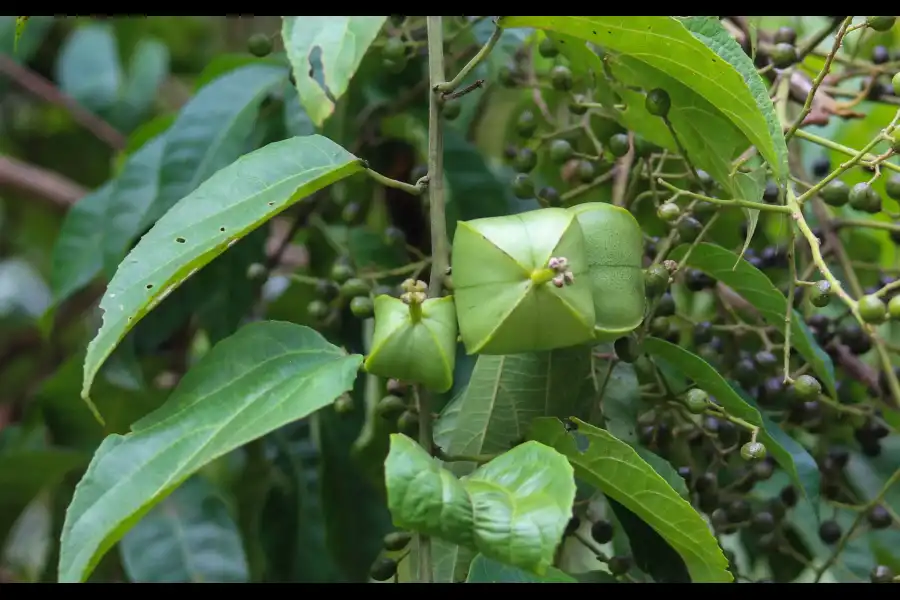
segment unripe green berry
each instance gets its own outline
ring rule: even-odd
[[[835,179],[830,182],[821,190],[820,195],[824,202],[830,206],[839,207],[844,205],[849,201],[850,186],[843,181]]]
[[[786,26],[781,26],[776,32],[774,38],[774,43],[783,43],[793,45],[795,44],[797,35],[795,30],[793,28]]]
[[[263,33],[256,33],[249,37],[248,42],[248,51],[255,56],[260,57],[264,57],[271,53],[273,45],[269,36]]]
[[[891,199],[900,201],[900,175],[893,175],[885,184],[885,189],[886,193]]]
[[[568,108],[571,113],[575,115],[582,115],[586,113],[588,109],[588,107],[582,105],[586,100],[584,96],[579,94],[572,97],[568,105]]]
[[[855,209],[875,214],[880,211],[882,206],[882,200],[879,194],[872,186],[865,182],[861,182],[852,187],[849,194],[849,204]]]
[[[686,243],[690,243],[695,240],[703,229],[703,225],[695,218],[689,215],[681,218],[677,223],[676,228],[681,242]]]
[[[894,74],[892,78],[892,86],[894,95],[900,96],[900,72]]]
[[[340,284],[354,276],[354,272],[351,266],[344,262],[340,261],[336,261],[331,269],[330,278],[331,279]]]
[[[663,266],[659,264],[649,266],[645,272],[645,291],[651,298],[662,293],[668,288],[670,276],[668,270]]]
[[[394,577],[397,571],[397,562],[393,559],[385,557],[380,557],[371,566],[369,574],[372,579],[379,582],[384,582]]]
[[[405,410],[400,416],[397,422],[398,430],[402,433],[410,437],[414,437],[418,433],[419,425],[419,419],[418,414],[409,410]]]
[[[374,313],[374,303],[370,297],[366,295],[367,296],[357,296],[352,298],[349,305],[351,313],[358,318],[363,319],[372,317]]]
[[[640,346],[638,342],[634,337],[629,335],[617,339],[614,344],[614,350],[616,355],[622,362],[629,363],[634,363],[640,355]]]
[[[571,70],[567,67],[562,65],[558,65],[552,69],[550,75],[553,88],[559,91],[570,91],[573,85],[573,79]]]
[[[388,533],[383,539],[383,545],[386,550],[391,551],[400,551],[407,547],[412,537],[412,536],[409,532],[401,531]]]
[[[587,160],[579,161],[576,173],[579,180],[584,183],[588,183],[594,180],[596,173],[593,163]]]
[[[630,146],[627,134],[619,133],[610,137],[608,144],[609,151],[616,157],[621,157],[627,154],[630,148]]]
[[[406,241],[406,236],[402,229],[392,226],[388,226],[384,232],[384,240],[387,246],[396,247],[404,245]]]
[[[395,418],[405,411],[407,408],[406,402],[400,397],[396,395],[390,394],[381,399],[375,406],[375,413],[379,416],[388,419]]]
[[[761,442],[749,442],[743,445],[740,452],[743,459],[747,461],[761,461],[767,456],[767,448]]]
[[[335,400],[333,404],[335,412],[341,415],[351,413],[354,407],[354,403],[352,397],[346,394],[340,396]]]
[[[312,300],[307,307],[307,312],[312,319],[318,321],[322,320],[329,314],[330,310],[328,304],[320,300]]]
[[[516,129],[519,135],[524,138],[530,138],[535,132],[537,128],[537,122],[534,114],[530,111],[527,110],[522,112],[517,120]]]
[[[858,302],[858,309],[860,316],[864,322],[872,324],[878,324],[884,322],[887,317],[887,309],[883,301],[875,295],[868,295],[861,298]]]
[[[866,20],[866,25],[873,30],[880,32],[885,32],[890,30],[894,25],[896,21],[896,16],[868,16]]]
[[[814,400],[818,398],[821,393],[821,385],[817,379],[809,375],[804,374],[799,376],[793,383],[793,389],[796,397],[801,400]]]
[[[528,173],[533,170],[537,163],[537,155],[531,148],[523,147],[517,154],[514,163],[514,168],[521,173]]]
[[[528,199],[534,197],[534,184],[532,179],[527,174],[521,173],[516,175],[512,183],[512,188],[515,196],[520,199]]]
[[[693,388],[684,395],[684,404],[691,413],[696,414],[702,414],[707,408],[709,404],[709,396],[704,390],[697,388]]]
[[[340,293],[343,298],[351,299],[360,296],[368,296],[371,290],[369,283],[359,278],[354,278],[349,279],[342,284],[340,288]]]
[[[784,69],[794,64],[797,60],[797,54],[796,49],[793,45],[784,43],[778,43],[772,49],[770,55],[775,68]]]
[[[548,37],[544,37],[539,44],[538,50],[542,57],[550,59],[555,58],[559,53],[556,42]]]
[[[657,215],[662,221],[672,223],[681,215],[681,211],[678,205],[673,202],[664,202],[657,208]]]
[[[810,287],[808,291],[810,303],[814,306],[821,308],[826,306],[830,303],[832,290],[831,285],[827,280],[820,280]]]
[[[656,88],[647,93],[645,101],[645,109],[652,115],[664,118],[668,115],[671,105],[671,100],[669,94],[664,90],[660,88]]]
[[[406,56],[406,46],[402,39],[398,36],[392,36],[386,41],[382,49],[382,55],[383,57],[392,61],[400,61]]]
[[[248,279],[253,280],[258,280],[263,279],[267,276],[268,272],[267,268],[263,264],[259,263],[253,263],[248,267],[246,275]]]
[[[900,320],[900,296],[895,296],[888,302],[888,310],[890,318],[894,320]]]
[[[573,149],[571,145],[567,140],[557,139],[552,142],[550,146],[550,156],[552,161],[558,164],[564,163],[573,155]]]

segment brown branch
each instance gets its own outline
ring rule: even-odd
[[[65,177],[57,173],[19,161],[9,156],[0,156],[0,185],[13,187],[38,197],[47,199],[57,205],[65,208],[73,204],[87,193],[86,189]]]
[[[75,100],[62,92],[51,82],[40,75],[20,65],[5,55],[0,55],[0,73],[5,75],[24,89],[48,102],[67,109],[75,121],[111,147],[117,150],[125,149],[126,144],[126,137],[106,122],[83,107]]]

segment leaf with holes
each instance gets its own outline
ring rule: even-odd
[[[727,568],[727,561],[703,518],[648,465],[630,446],[603,430],[577,419],[573,419],[577,427],[577,436],[586,440],[586,449],[569,433],[558,419],[542,418],[533,423],[529,437],[552,447],[567,457],[574,468],[576,477],[592,485],[625,507],[654,529],[680,554],[694,583],[732,582],[732,577]]]
[[[459,480],[409,438],[400,434],[391,434],[391,448],[385,466],[389,506],[395,525],[476,549],[485,556],[542,576],[547,573],[570,517],[575,494],[575,485],[571,467],[561,454],[538,442],[526,442],[494,459]]]
[[[672,103],[668,118],[693,163],[706,171],[727,190],[735,192],[730,162],[754,144],[782,181],[787,173],[786,148],[772,103],[758,74],[741,61],[719,31],[713,29],[722,25],[696,25],[703,35],[703,40],[678,19],[666,16],[632,17],[533,17],[517,16],[500,18],[501,27],[533,27],[551,31],[602,47],[606,52],[606,64],[589,50],[560,48],[567,54],[577,52],[578,63],[585,64],[600,84],[598,90],[608,112],[624,125],[663,147],[677,152],[678,147],[662,120],[649,114],[644,105],[645,95],[650,89],[663,88],[669,95]],[[620,104],[627,106],[625,110],[615,109]],[[716,43],[705,44],[706,39],[714,39]]]
[[[143,516],[200,468],[232,450],[331,404],[339,395],[351,389],[363,357],[345,353],[308,328],[290,323],[269,321],[249,324],[215,346],[187,373],[162,407],[133,424],[129,435],[109,435],[98,448],[68,508],[62,534],[59,567],[59,582],[84,582],[106,552]]]
[[[243,583],[249,580],[248,567],[240,534],[227,505],[210,483],[196,476],[189,479],[147,513],[122,539],[119,544],[124,569],[130,580],[136,583]]]
[[[255,124],[260,105],[266,95],[287,78],[287,69],[269,64],[251,64],[226,73],[205,86],[182,108],[167,135],[160,176],[160,190],[145,222],[149,226],[182,198],[192,192],[215,172],[230,164],[247,151],[248,140]]]
[[[814,460],[804,448],[786,434],[773,422],[764,417],[759,410],[737,391],[711,366],[701,358],[679,346],[656,338],[645,338],[644,349],[649,355],[667,362],[716,399],[728,414],[742,419],[759,428],[758,440],[766,446],[768,452],[783,469],[789,473],[793,481],[813,503],[818,502],[820,479],[818,468]]]
[[[380,31],[387,17],[383,16],[305,16],[301,17],[283,17],[282,38],[289,59],[292,66],[298,92],[302,103],[313,123],[319,128],[333,112],[336,101],[343,96],[365,53]],[[315,71],[319,71],[317,80]]]
[[[728,286],[743,297],[758,310],[763,319],[771,326],[782,331],[785,325],[784,320],[787,313],[787,300],[766,275],[749,263],[728,250],[717,245],[705,243],[700,243],[694,248],[686,262],[685,266],[697,269]],[[809,363],[816,375],[820,378],[832,397],[836,397],[834,366],[830,358],[816,342],[799,312],[794,309],[791,321],[792,345]],[[685,255],[689,246],[683,245],[675,249],[668,257],[679,262]]]
[[[244,156],[211,177],[164,215],[125,258],[109,285],[100,305],[104,312],[103,323],[95,338],[90,343],[85,361],[82,397],[87,400],[93,379],[102,364],[128,331],[171,292],[193,274],[261,224],[312,193],[361,170],[360,160],[327,138],[316,135],[292,138],[271,144]]]

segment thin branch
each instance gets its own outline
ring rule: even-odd
[[[7,56],[0,55],[0,71],[24,89],[48,102],[62,107],[69,111],[73,119],[98,138],[116,150],[123,150],[126,145],[126,137],[106,122],[83,107],[75,100],[62,92],[52,83],[38,74],[18,64]]]
[[[59,206],[67,208],[76,202],[88,192],[85,188],[57,173],[19,161],[9,156],[0,156],[0,184],[16,188],[39,197],[44,198]]]
[[[795,133],[796,137],[812,142],[816,144],[849,156],[855,156],[860,152],[854,149],[821,137],[801,129]],[[874,155],[867,152],[862,155],[862,159],[858,163],[863,166],[871,166],[879,158]],[[882,162],[881,167],[900,173],[900,165],[888,162]]]
[[[377,182],[385,186],[404,191],[412,195],[417,196],[421,195],[427,187],[428,182],[428,178],[422,178],[414,185],[387,177],[367,167],[366,172],[368,176]]]
[[[444,94],[448,94],[456,90],[461,84],[466,77],[480,62],[486,58],[502,35],[503,29],[496,27],[488,41],[478,52],[460,71],[451,81],[434,84],[433,80],[431,84],[433,90]],[[441,62],[443,66],[443,54]]]

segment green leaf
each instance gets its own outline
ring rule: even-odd
[[[244,583],[250,578],[239,532],[226,504],[210,483],[198,477],[192,477],[148,512],[122,539],[119,546],[125,571],[131,581],[137,583]]]
[[[589,351],[582,346],[545,352],[510,355],[479,355],[466,390],[448,404],[435,424],[435,442],[449,455],[472,455],[500,453],[509,449],[513,443],[524,436],[532,419],[544,416],[564,417],[581,412],[580,400],[584,397],[583,392],[591,385]],[[471,469],[471,463],[455,463],[449,468],[460,476]]]
[[[222,76],[203,88],[184,106],[167,134],[164,156],[161,168],[159,194],[148,216],[148,224],[162,216],[177,202],[192,192],[215,172],[230,164],[247,151],[247,142],[255,123],[259,107],[264,97],[287,76],[287,72],[283,67],[253,64],[237,69]]]
[[[56,484],[67,474],[77,468],[83,467],[86,462],[86,456],[80,453],[59,449],[48,449],[44,450],[7,450],[0,457],[0,548],[14,523],[21,513],[41,491]]]
[[[717,17],[703,16],[680,18],[681,22],[693,36],[702,42],[735,69],[743,79],[760,113],[765,120],[768,137],[767,142],[771,142],[770,153],[762,152],[780,180],[785,182],[788,172],[788,157],[781,124],[778,118],[766,84],[759,73],[752,59],[744,51],[735,39],[725,28]],[[749,138],[749,132],[745,130]]]
[[[685,265],[699,270],[728,286],[743,297],[755,307],[766,322],[776,329],[783,330],[788,301],[764,273],[721,246],[707,243],[699,243],[692,251]],[[791,321],[792,345],[809,363],[832,397],[836,397],[834,367],[830,358],[817,344],[800,313],[794,310]],[[683,245],[673,250],[669,258],[678,262],[685,254],[689,246]]]
[[[249,65],[270,65],[286,67],[288,63],[283,55],[279,60],[274,54],[261,58],[245,53],[228,53],[215,56],[203,69],[194,81],[194,93],[198,92],[204,87],[227,73]]]
[[[608,503],[621,527],[627,534],[635,563],[637,567],[652,577],[656,583],[690,583],[691,579],[684,562],[677,552],[651,527],[640,518],[621,504],[608,497]]]
[[[300,100],[316,127],[321,127],[327,118],[334,112],[335,102],[345,94],[351,80],[369,47],[377,36],[386,20],[384,16],[305,16],[301,17],[283,17],[282,39],[292,67]],[[312,63],[318,53],[320,67]],[[320,79],[314,79],[314,69],[319,71]]]
[[[58,304],[91,282],[102,271],[104,260],[104,240],[106,233],[98,224],[104,222],[115,186],[112,180],[84,196],[67,212],[55,244],[53,253],[50,279],[53,292],[54,302]]]
[[[739,172],[735,173],[734,178],[736,198],[751,202],[760,202],[765,189],[765,168],[759,168],[749,173]],[[743,257],[754,235],[758,222],[760,211],[755,209],[741,208],[747,220],[747,233],[739,257]],[[739,264],[736,260],[735,267]]]
[[[607,432],[574,418],[579,437],[586,438],[586,449],[570,435],[559,420],[547,418],[536,420],[531,429],[530,438],[553,447],[568,458],[578,478],[594,486],[632,512],[654,529],[676,550],[684,561],[694,583],[731,582],[733,577],[727,570],[727,561],[703,518],[658,475],[629,445]]]
[[[570,517],[575,491],[572,469],[564,457],[550,448],[535,442],[526,442],[494,459],[460,480],[443,468],[413,440],[400,434],[392,434],[391,449],[386,462],[386,476],[389,507],[396,526],[420,532],[476,549],[487,557],[543,575],[547,572]]]
[[[757,439],[765,445],[769,453],[782,468],[789,473],[794,482],[815,505],[819,496],[820,476],[815,461],[797,442],[793,440],[771,421],[763,417],[758,409],[749,403],[720,375],[718,371],[699,357],[679,346],[656,338],[645,338],[644,348],[649,355],[665,360],[693,381],[699,387],[715,398],[728,414],[742,419],[760,428]]]
[[[170,58],[168,48],[164,43],[152,38],[141,38],[137,43],[129,62],[127,78],[111,118],[114,123],[129,131],[141,123],[156,101],[158,88],[169,73]]]
[[[780,179],[786,178],[787,169],[785,144],[770,100],[756,71],[742,73],[746,65],[738,69],[730,61],[740,61],[733,53],[733,48],[724,44],[718,31],[703,29],[707,37],[716,36],[716,51],[710,49],[676,18],[666,16],[644,17],[526,17],[502,17],[499,24],[504,27],[534,27],[568,35],[601,47],[607,51],[607,63],[614,80],[609,80],[598,56],[590,59],[595,76],[603,86],[612,85],[628,109],[621,111],[612,109],[611,94],[604,100],[618,121],[664,147],[677,151],[677,146],[662,120],[647,113],[644,104],[644,93],[658,87],[669,93],[672,103],[668,118],[692,161],[729,190],[734,188],[730,175],[730,162],[751,145],[755,145]],[[582,58],[588,56],[578,48]],[[761,86],[763,95],[756,94]]]
[[[157,196],[160,180],[160,170],[166,145],[166,134],[160,134],[145,144],[127,159],[119,176],[114,180],[112,191],[105,206],[105,212],[92,222],[94,229],[99,229],[101,236],[100,249],[103,255],[103,269],[109,278],[113,276],[119,264],[134,240],[150,224],[146,222],[147,215]]]
[[[608,362],[599,368],[595,365],[595,376],[603,391],[601,406],[607,429],[612,435],[632,446],[642,459],[648,463],[659,474],[684,498],[689,498],[689,493],[684,478],[680,476],[675,468],[665,459],[639,444],[637,432],[638,425],[637,420],[641,402],[638,380],[633,365],[617,361],[608,375],[610,381],[603,383],[607,376]]]
[[[134,325],[186,279],[241,238],[270,218],[314,192],[363,169],[358,159],[321,135],[293,138],[271,144],[247,155],[215,174],[163,216],[126,257],[110,283],[100,305],[104,312],[103,325],[88,347],[82,396],[87,400],[92,382],[99,368],[119,342]]]
[[[362,356],[345,354],[306,327],[281,322],[255,322],[214,347],[185,375],[164,406],[135,423],[127,436],[111,435],[100,445],[68,509],[61,542],[59,582],[84,582],[103,555],[145,514],[196,471],[213,460],[292,421],[298,420],[329,404],[352,387]]]
[[[479,553],[472,562],[466,583],[579,583],[576,579],[562,571],[550,566],[545,577],[538,577],[526,571],[487,558]]]
[[[18,43],[20,38],[24,32],[29,18],[31,18],[27,16],[16,16],[16,21],[14,41],[14,53],[18,48]]]
[[[56,80],[63,92],[91,111],[99,113],[104,113],[112,108],[117,101],[123,77],[114,30],[108,25],[94,22],[74,30],[65,41],[58,57],[56,67]]]

